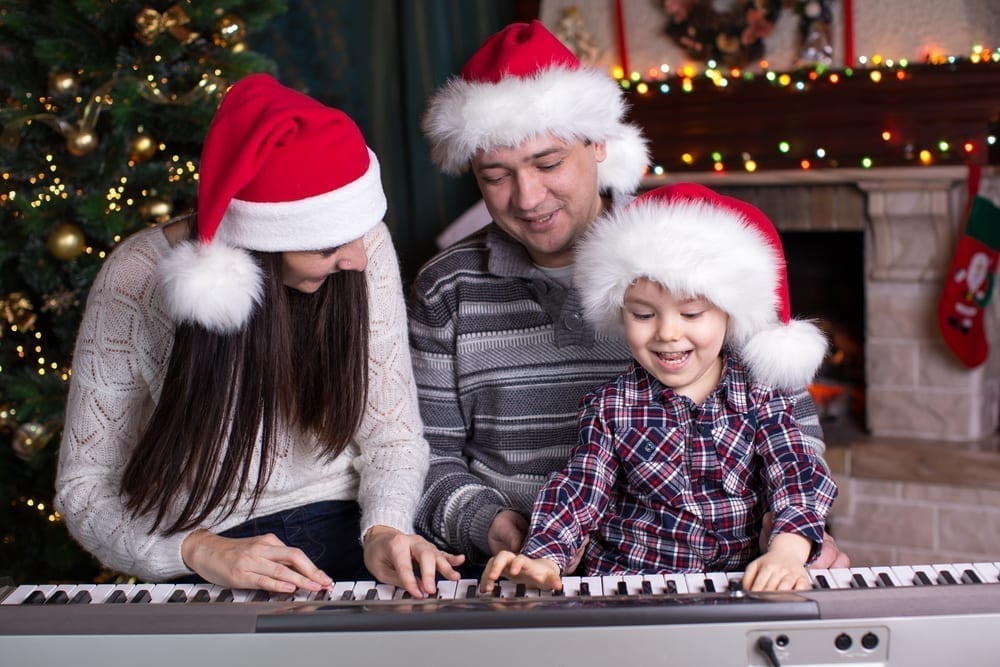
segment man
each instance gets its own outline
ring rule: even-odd
[[[539,22],[511,25],[489,38],[467,63],[460,76],[449,81],[431,99],[423,122],[434,160],[445,173],[458,174],[471,167],[494,223],[430,259],[415,279],[409,309],[411,349],[426,437],[431,445],[431,462],[425,492],[417,513],[417,529],[441,546],[480,564],[500,550],[518,551],[523,543],[533,499],[550,473],[562,468],[577,437],[577,408],[581,396],[623,370],[630,357],[625,341],[599,334],[583,320],[580,296],[570,285],[575,244],[605,207],[623,204],[639,185],[648,162],[646,142],[639,128],[624,122],[625,100],[618,83],[602,72],[587,69]],[[803,389],[795,413],[811,445],[822,453],[824,446],[814,405]],[[815,567],[844,566],[848,563],[830,539]]]

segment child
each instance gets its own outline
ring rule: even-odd
[[[818,456],[803,442],[787,391],[809,382],[822,360],[827,343],[814,324],[791,320],[783,255],[777,232],[764,214],[753,206],[694,184],[678,184],[646,192],[626,208],[598,219],[577,250],[575,279],[589,320],[624,333],[635,360],[623,374],[585,395],[579,413],[580,439],[563,471],[550,477],[534,504],[529,534],[520,554],[500,552],[486,566],[480,587],[487,592],[501,575],[545,589],[561,589],[560,577],[573,554],[590,538],[582,568],[589,574],[691,572],[745,570],[743,584],[747,590],[784,590],[809,588],[806,565],[821,549],[825,519],[838,491]],[[774,515],[767,551],[761,555],[758,548],[763,515]]]

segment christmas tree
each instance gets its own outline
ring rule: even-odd
[[[275,72],[272,60],[248,48],[248,38],[286,8],[284,0],[174,0],[167,2],[115,0],[6,0],[0,8],[0,232],[0,576],[10,576],[18,583],[88,580],[111,576],[72,542],[52,505],[56,461],[70,374],[72,350],[89,287],[107,254],[129,233],[194,210],[201,142],[218,102],[230,83],[252,72]]]

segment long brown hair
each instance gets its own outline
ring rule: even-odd
[[[133,515],[152,515],[152,529],[171,534],[196,527],[221,507],[224,517],[232,514],[241,503],[249,501],[253,512],[262,494],[277,455],[278,436],[286,427],[317,436],[320,446],[317,456],[335,457],[344,450],[361,423],[367,398],[369,321],[367,288],[364,272],[341,271],[329,276],[317,293],[304,294],[281,283],[281,253],[252,253],[264,271],[264,297],[244,329],[229,335],[217,335],[198,325],[182,324],[177,327],[160,398],[125,468],[120,488]],[[253,455],[260,441],[260,457],[255,467]]]

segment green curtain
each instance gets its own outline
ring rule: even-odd
[[[422,263],[435,254],[435,236],[478,199],[478,191],[470,175],[457,178],[441,175],[429,159],[429,149],[420,130],[420,121],[428,96],[449,77],[457,74],[468,58],[484,40],[513,19],[514,9],[511,0],[290,0],[288,12],[278,17],[268,29],[255,37],[253,47],[271,56],[277,62],[279,80],[349,114],[360,126],[370,146],[379,157],[388,204],[386,219],[401,259],[404,280],[410,281]]]

